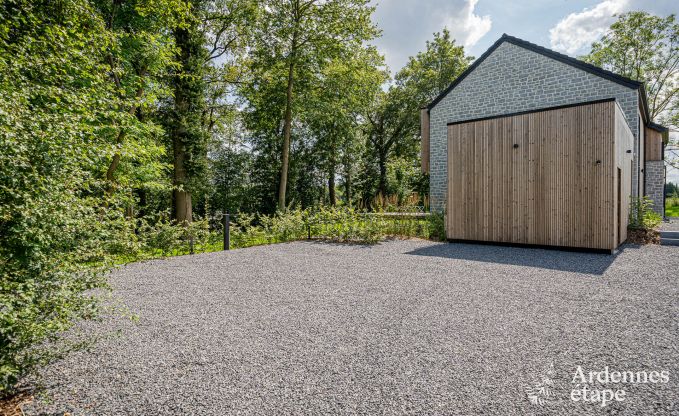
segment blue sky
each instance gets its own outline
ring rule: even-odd
[[[573,56],[587,53],[591,42],[599,38],[603,32],[614,20],[613,14],[634,10],[643,10],[663,16],[672,13],[679,13],[679,1],[674,0],[507,0],[375,0],[376,10],[373,18],[384,34],[374,42],[381,52],[385,54],[390,69],[395,72],[403,66],[409,57],[424,49],[426,40],[431,39],[434,32],[440,32],[445,26],[449,29],[459,44],[463,44],[472,56],[479,57],[503,32]]]
[[[382,37],[374,42],[384,56],[392,73],[396,72],[406,63],[408,58],[425,48],[425,42],[433,37],[433,33],[447,27],[459,44],[464,45],[469,54],[478,57],[504,33],[577,57],[587,53],[592,41],[597,40],[614,20],[613,14],[634,10],[642,10],[663,16],[673,13],[679,14],[679,0],[375,0],[376,9],[373,20],[383,30]],[[679,184],[679,170],[668,170],[668,179]]]

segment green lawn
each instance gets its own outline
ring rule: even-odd
[[[679,206],[675,206],[666,206],[665,212],[665,216],[670,217],[679,217]]]

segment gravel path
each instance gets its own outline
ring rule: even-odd
[[[679,218],[675,217],[673,217],[665,221],[661,224],[660,229],[663,231],[679,231]]]
[[[88,327],[101,333],[121,331],[122,335],[102,341],[90,352],[78,352],[44,370],[45,396],[25,410],[27,414],[120,415],[338,414],[571,415],[582,414],[679,415],[679,248],[628,246],[617,256],[519,248],[436,243],[414,240],[386,242],[373,247],[307,242],[283,244],[133,264],[116,271],[111,279],[116,293],[141,318],[137,324],[119,317]],[[571,401],[572,380],[578,365],[588,371],[669,371],[669,383],[593,385],[593,389],[625,389],[626,400],[605,405]],[[530,403],[526,388],[537,389],[545,377],[551,384],[543,405]]]

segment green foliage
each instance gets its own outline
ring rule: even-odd
[[[676,22],[674,14],[664,17],[655,16],[641,11],[634,11],[620,15],[600,41],[594,42],[590,53],[582,59],[627,77],[645,82],[651,119],[659,119],[664,122],[671,122],[677,115],[679,96],[679,23]]]
[[[444,90],[470,65],[474,58],[465,54],[464,47],[456,44],[455,39],[451,38],[449,30],[444,28],[443,33],[434,33],[434,40],[427,41],[425,51],[419,53],[414,57],[410,57],[408,63],[395,76],[396,84],[407,91],[416,117],[418,116],[416,110],[427,104],[437,96],[440,92]]]
[[[446,241],[445,218],[444,213],[438,213],[434,212],[427,217],[429,230],[428,231],[430,238],[437,241]]]
[[[230,230],[233,248],[311,238],[371,244],[389,236],[427,238],[440,232],[437,218],[360,212],[352,208],[381,194],[380,210],[396,211],[426,204],[427,178],[420,174],[417,110],[468,65],[470,59],[445,31],[426,46],[427,50],[411,59],[387,92],[382,89],[388,77],[383,58],[369,42],[379,33],[371,18],[374,8],[368,0],[307,1],[197,0],[37,0],[7,0],[0,5],[0,306],[0,395],[4,394],[24,375],[81,344],[77,338],[70,345],[59,339],[77,320],[96,317],[98,289],[106,287],[105,272],[114,263],[223,249],[221,211],[237,212]],[[277,211],[276,195],[280,182],[286,125],[291,137],[286,210]],[[177,223],[168,209],[182,197],[187,222]]]
[[[665,195],[670,198],[679,198],[679,186],[676,184],[672,182],[667,182],[665,185]]]
[[[9,0],[0,5],[0,199],[0,333],[0,394],[4,394],[24,375],[82,343],[80,339],[61,340],[60,335],[80,319],[95,317],[97,310],[97,298],[90,289],[106,287],[104,271],[111,263],[110,255],[139,251],[141,244],[123,213],[134,206],[133,191],[140,189],[155,190],[164,188],[161,137],[164,131],[150,117],[159,99],[169,92],[161,80],[171,66],[174,47],[167,33],[168,25],[182,22],[182,3],[170,0],[153,1],[153,14],[147,1],[112,2],[79,0],[47,1]]]
[[[96,311],[96,298],[87,290],[106,286],[103,274],[106,255],[100,245],[109,218],[101,213],[101,191],[105,186],[99,173],[107,163],[111,134],[107,124],[118,117],[112,87],[106,76],[107,69],[102,63],[103,54],[112,44],[103,23],[85,1],[67,0],[58,2],[13,0],[3,2],[0,8],[0,146],[0,306],[0,395],[7,393],[22,376],[66,351],[77,343],[55,343],[61,333],[69,328],[75,320],[92,317]],[[110,195],[109,204],[115,205],[115,195]]]
[[[105,250],[115,256],[118,263],[125,263],[153,258],[175,256],[221,250],[221,225],[218,220],[213,222],[220,224],[213,231],[210,219],[197,217],[190,223],[179,224],[170,218],[170,213],[167,211],[145,217],[133,219],[123,218],[109,228],[109,238],[106,239]]]
[[[110,98],[118,111],[114,111],[107,127],[110,135],[109,145],[110,159],[101,169],[105,171],[109,187],[121,189],[129,195],[132,189],[168,189],[168,184],[164,177],[167,165],[163,164],[165,149],[162,143],[163,130],[160,125],[152,116],[158,100],[165,99],[172,93],[163,79],[171,68],[175,68],[173,39],[168,34],[167,28],[184,21],[186,8],[172,0],[155,0],[152,13],[147,0],[136,0],[121,2],[95,0],[91,2],[111,42],[99,55],[105,66],[105,73],[111,85]]]
[[[620,15],[600,41],[594,42],[590,53],[581,59],[617,73],[645,83],[649,112],[652,121],[656,121],[668,126],[679,128],[679,25],[673,14],[663,18],[640,11],[634,11]],[[667,164],[679,168],[679,158],[676,151],[677,146],[676,139],[666,147]],[[669,136],[665,136],[665,141],[669,141]]]
[[[239,91],[246,105],[246,125],[252,133],[253,146],[267,161],[267,182],[281,185],[278,194],[278,209],[283,209],[287,202],[295,199],[296,175],[308,174],[303,163],[294,166],[296,144],[314,136],[317,140],[300,144],[303,149],[316,149],[320,160],[329,176],[333,176],[339,161],[335,154],[344,142],[356,136],[350,131],[355,124],[355,117],[360,105],[372,91],[377,91],[383,78],[376,66],[381,59],[373,47],[364,47],[365,43],[375,37],[378,32],[370,18],[374,9],[367,0],[305,1],[264,1],[260,2],[261,12],[254,28],[253,46],[248,53],[248,66],[251,76],[250,82],[244,83]],[[299,195],[297,199],[307,199],[307,195]],[[309,182],[309,177],[301,179]]]
[[[665,215],[668,217],[679,217],[679,195],[673,193],[673,196],[668,196],[665,201]]]
[[[372,200],[377,194],[388,195],[395,191],[404,194],[404,189],[390,190],[388,164],[395,164],[395,159],[399,158],[409,164],[411,172],[419,166],[419,158],[420,144],[418,140],[420,124],[419,119],[420,109],[440,93],[460,74],[466,69],[473,58],[465,55],[463,47],[455,44],[448,31],[444,30],[442,34],[436,33],[433,41],[427,42],[426,50],[409,59],[409,63],[395,75],[395,82],[386,93],[378,94],[366,116],[368,121],[366,128],[367,138],[365,156],[373,166],[365,171],[370,177],[361,178],[364,190],[372,190],[374,194],[362,196],[364,201]],[[402,186],[397,179],[398,187]]]
[[[380,214],[360,212],[348,207],[321,207],[314,210],[291,210],[271,216],[253,216],[240,214],[237,229],[232,231],[232,237],[233,247],[242,247],[261,244],[299,240],[309,238],[335,241],[368,244],[374,244],[388,236],[397,237],[410,237],[429,238],[432,229],[427,220],[420,216]]]
[[[325,239],[334,241],[353,242],[367,244],[373,244],[379,241],[386,233],[385,224],[377,217],[358,212],[351,208],[343,208],[321,207],[322,208],[312,213],[308,219],[311,229],[312,237],[320,239]]]
[[[205,75],[208,52],[204,47],[205,35],[200,29],[200,19],[194,14],[200,11],[204,2],[197,0],[189,2],[194,12],[186,25],[174,28],[173,33],[177,54],[178,68],[171,76],[171,85],[173,92],[173,105],[169,117],[168,130],[171,138],[174,164],[173,185],[177,188],[187,192],[204,189],[206,183],[208,135],[203,125],[206,108],[206,84]],[[175,201],[179,195],[175,190]],[[190,222],[192,217],[185,218]],[[180,205],[184,201],[175,203]],[[188,204],[192,203],[189,197]]]
[[[653,202],[649,197],[645,196],[641,198],[632,197],[630,203],[630,211],[628,228],[633,229],[643,229],[647,230],[654,229],[662,222],[662,217],[652,210]]]

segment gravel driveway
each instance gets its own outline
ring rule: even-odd
[[[87,327],[104,334],[120,330],[122,334],[102,341],[90,352],[78,352],[44,370],[45,394],[26,409],[27,414],[168,415],[290,414],[447,414],[462,415],[679,414],[679,248],[654,246],[625,248],[618,256],[519,248],[410,241],[390,241],[372,247],[311,242],[299,242],[139,263],[117,270],[111,278],[116,293],[140,318],[138,324],[120,317]],[[625,400],[605,405],[571,401],[572,381],[578,365],[585,371],[669,371],[669,383],[591,384],[590,388],[625,390]],[[529,396],[542,400],[543,404],[530,403]]]

